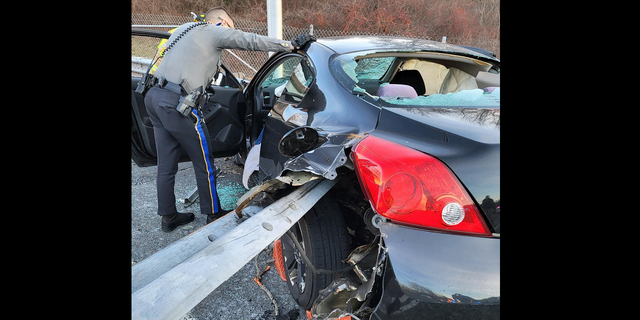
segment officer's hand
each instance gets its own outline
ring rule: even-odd
[[[316,40],[315,36],[307,34],[301,34],[291,41],[291,44],[294,48],[293,52],[295,52],[303,48],[309,43]]]

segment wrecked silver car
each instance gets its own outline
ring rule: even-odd
[[[312,319],[427,319],[433,317],[451,319],[496,319],[500,317],[500,61],[482,50],[418,39],[386,37],[340,37],[319,39],[304,52],[274,54],[245,87],[223,66],[221,82],[208,88],[210,96],[204,112],[216,157],[235,155],[245,165],[243,181],[247,187],[269,185],[268,192],[275,199],[312,180],[321,178],[340,181],[277,242],[274,250],[283,261],[278,271],[287,283],[294,298]],[[132,157],[139,166],[155,164],[153,132],[141,98],[132,93]],[[132,78],[132,90],[139,79]]]

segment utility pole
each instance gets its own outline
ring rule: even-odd
[[[282,0],[267,0],[267,16],[268,32],[268,36],[274,38],[282,39]],[[283,74],[283,70],[281,65],[276,71],[281,77]],[[269,57],[271,57],[275,52],[269,52]]]
[[[274,38],[282,39],[282,0],[267,0],[267,14],[268,32],[268,36]]]

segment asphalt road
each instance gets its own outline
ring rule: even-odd
[[[132,266],[179,239],[204,226],[206,217],[200,213],[199,202],[185,208],[183,204],[178,204],[178,211],[196,213],[194,222],[177,228],[168,234],[160,230],[161,217],[157,215],[156,166],[141,168],[131,161],[131,262]],[[232,319],[265,320],[276,319],[273,305],[268,297],[253,280],[256,274],[253,259],[233,276],[216,289],[190,311],[181,319]],[[262,282],[270,291],[279,306],[280,319],[302,320],[307,319],[305,311],[298,308],[286,285],[278,275],[272,263],[267,263],[272,257],[270,252],[259,254],[259,267],[262,271],[269,264],[272,268],[263,275]],[[242,168],[234,164],[231,158],[215,158],[215,165],[222,170],[216,182],[223,209],[233,209],[238,198],[246,192],[241,182]],[[186,198],[195,186],[195,177],[191,162],[179,163],[179,170],[176,176],[175,188],[176,198]]]

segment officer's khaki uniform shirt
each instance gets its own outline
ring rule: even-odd
[[[195,27],[182,36],[164,56],[163,61],[157,69],[154,75],[159,78],[163,77],[168,81],[179,83],[183,79],[192,90],[201,86],[207,87],[216,72],[220,58],[223,49],[236,49],[257,51],[290,52],[290,42],[233,29],[213,25],[209,23]],[[187,23],[176,29],[168,40],[167,45],[172,43],[185,29],[195,23]]]

